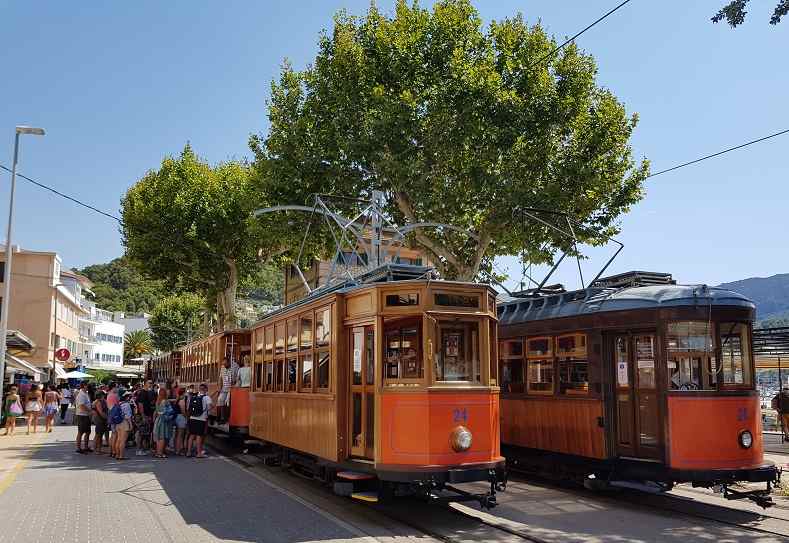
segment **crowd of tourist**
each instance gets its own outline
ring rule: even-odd
[[[113,382],[97,386],[84,380],[74,389],[65,384],[58,387],[50,385],[44,390],[35,383],[26,388],[23,395],[15,384],[8,387],[3,404],[3,414],[5,418],[5,435],[14,435],[17,418],[24,416],[27,420],[26,431],[36,433],[40,416],[45,416],[45,431],[50,433],[58,412],[61,424],[66,424],[69,407],[74,406],[74,423],[77,429],[76,442],[76,454],[106,454],[118,460],[126,460],[126,447],[133,447],[137,456],[152,454],[156,458],[165,458],[170,454],[202,458],[206,456],[203,446],[208,427],[209,414],[214,406],[206,384],[181,386],[175,381],[154,384],[150,379],[127,389]],[[230,413],[230,390],[232,385],[248,386],[251,379],[251,368],[245,367],[244,361],[239,365],[226,358],[220,371],[217,395],[217,418],[220,423],[228,420]]]
[[[126,460],[128,447],[134,447],[138,456],[151,454],[156,458],[165,458],[170,454],[202,458],[206,456],[203,447],[204,439],[207,432],[208,416],[213,404],[206,385],[182,387],[176,382],[156,383],[148,380],[143,384],[134,386],[128,390],[111,383],[94,389],[86,382],[81,383],[77,392],[73,393],[77,431],[76,442],[76,452],[80,454],[106,454],[118,460]]]

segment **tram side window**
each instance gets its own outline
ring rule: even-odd
[[[264,381],[264,391],[274,391],[274,383],[273,379],[274,371],[274,365],[272,361],[266,361],[264,367],[264,374],[265,372]]]
[[[717,381],[717,367],[713,344],[712,325],[708,322],[681,321],[668,323],[666,339],[668,387],[672,390],[686,391],[705,390],[715,390]]]
[[[319,391],[328,392],[330,387],[330,353],[327,349],[326,351],[319,351],[317,354],[317,374],[316,372],[317,379],[316,386]]]
[[[297,388],[297,358],[288,358],[286,364],[286,391],[295,392]]]
[[[330,306],[322,309],[317,310],[315,316],[315,341],[317,346],[325,346],[329,345],[331,336],[331,311]]]
[[[295,318],[287,322],[287,352],[295,352],[298,348],[298,322]]]
[[[302,355],[300,358],[301,366],[301,392],[312,392],[313,378],[312,380],[313,370],[313,360],[312,353]],[[295,379],[295,366],[294,368],[294,381]]]
[[[470,322],[458,321],[438,321],[438,331],[439,347],[434,354],[435,378],[437,382],[465,382],[480,383],[479,322],[475,320]]]
[[[263,382],[262,380],[263,376],[263,363],[259,362],[255,362],[254,378],[254,382],[255,390],[261,390]]]
[[[719,323],[721,358],[722,384],[732,386],[750,386],[752,382],[752,369],[751,350],[749,338],[749,328],[747,324],[741,323]]]
[[[542,394],[546,395],[553,394],[554,388],[554,375],[553,342],[551,337],[535,337],[526,340],[527,370],[527,392],[534,394]]]
[[[503,392],[512,393],[520,393],[524,392],[524,375],[523,344],[522,340],[506,340],[501,342],[500,348],[501,368],[500,372],[501,376],[501,387]]]
[[[559,393],[566,395],[585,395],[589,394],[588,364],[586,348],[587,343],[585,334],[570,334],[557,337],[556,344],[559,357],[558,365],[559,381]]]

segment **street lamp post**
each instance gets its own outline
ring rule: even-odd
[[[11,179],[11,185],[6,242],[6,254],[3,280],[4,284],[2,302],[0,306],[0,402],[3,397],[3,385],[5,377],[5,365],[9,307],[10,303],[10,289],[12,258],[12,232],[13,220],[16,174],[18,159],[18,152],[20,135],[26,134],[42,136],[46,133],[44,129],[25,126],[16,126]]]

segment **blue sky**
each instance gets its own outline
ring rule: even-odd
[[[116,213],[123,192],[149,169],[157,167],[164,155],[177,153],[187,140],[210,162],[249,156],[247,136],[266,130],[266,97],[285,57],[300,69],[314,58],[319,30],[330,27],[332,14],[340,7],[361,15],[370,0],[281,2],[178,2],[81,3],[77,2],[3,2],[0,8],[2,84],[0,88],[0,163],[10,166],[15,124],[40,125],[49,131],[45,138],[26,137],[22,146],[20,172]],[[789,20],[775,27],[767,24],[773,2],[753,2],[747,24],[735,30],[708,20],[724,0],[650,2],[635,0],[578,39],[579,45],[597,58],[600,83],[614,91],[631,111],[639,113],[640,123],[632,141],[636,158],[648,156],[655,171],[788,127],[786,50],[789,42]],[[785,136],[647,181],[647,198],[622,219],[624,250],[610,271],[637,269],[670,271],[683,282],[717,282],[789,272],[786,211],[789,192],[785,154],[789,148],[789,134]],[[123,253],[116,224],[22,181],[18,185],[14,241],[28,248],[58,251],[70,267],[104,262]],[[475,1],[485,21],[522,12],[529,22],[539,21],[559,39],[574,34],[618,2]],[[584,271],[588,279],[613,249],[592,250]],[[0,215],[4,230],[10,175],[0,171]],[[556,276],[570,287],[578,283],[574,263],[567,262]],[[512,273],[511,287],[520,279],[520,266],[512,259],[501,259],[499,267]],[[391,10],[393,0],[377,2],[382,9]]]

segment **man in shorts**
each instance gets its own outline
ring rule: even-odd
[[[205,436],[207,434],[208,414],[213,404],[212,400],[207,393],[208,389],[207,384],[203,383],[199,385],[199,393],[191,398],[187,408],[189,415],[189,420],[188,425],[189,435],[187,447],[187,456],[192,456],[192,448],[196,443],[197,451],[197,458],[204,458],[205,456],[203,448]]]
[[[91,415],[92,403],[88,391],[87,382],[83,381],[80,385],[76,398],[75,416],[77,423],[76,452],[82,454],[94,452],[88,445],[91,432]]]

